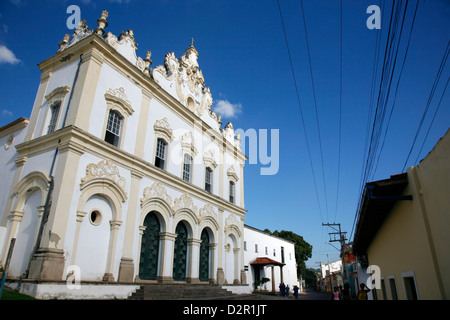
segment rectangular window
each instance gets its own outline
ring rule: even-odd
[[[258,253],[258,246],[259,245],[255,244],[255,252]]]
[[[404,277],[403,280],[405,288],[406,295],[406,299],[409,300],[418,300],[418,297],[416,289],[414,277],[410,276],[408,277]]]
[[[273,252],[273,256],[276,257],[276,249],[274,249]]]
[[[191,178],[192,162],[192,158],[190,155],[186,154],[184,155],[183,174],[183,180],[188,181],[186,182],[191,182]]]
[[[235,185],[233,181],[230,181],[229,184],[229,201],[232,203],[234,203],[235,199]]]
[[[107,125],[105,136],[105,141],[117,147],[119,146],[119,142],[123,118],[118,111],[110,110]]]
[[[248,242],[244,241],[244,251],[247,251],[247,243]]]
[[[285,263],[284,251],[284,247],[281,247],[281,259],[282,261],[280,262]]]
[[[387,296],[385,283],[384,279],[381,279],[381,287],[382,295],[384,300],[387,300]]]
[[[397,291],[395,280],[395,278],[390,278],[389,281],[391,294],[392,300],[398,300]]]
[[[155,166],[156,166],[162,169],[165,169],[166,158],[167,150],[167,144],[163,139],[159,138],[157,140],[157,144],[155,162]]]
[[[209,167],[207,167],[205,171],[205,190],[211,193],[212,193],[212,169]]]
[[[265,254],[268,255],[268,248],[266,245],[265,250]]]
[[[54,103],[53,103],[50,108],[51,110],[51,116],[48,128],[47,134],[54,132],[56,128],[56,125],[59,113],[61,103],[62,102],[58,101]]]

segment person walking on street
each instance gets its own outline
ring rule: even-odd
[[[358,292],[357,296],[358,300],[368,300],[367,293],[371,291],[370,290],[364,283],[361,283],[360,286],[360,290]],[[365,289],[364,288],[364,287],[368,289],[367,290]]]
[[[334,287],[333,298],[333,300],[340,300],[340,299],[339,295],[340,296],[339,292],[338,287]]]
[[[299,289],[297,285],[294,285],[293,289],[294,291],[294,295],[295,299],[298,299],[298,293]]]
[[[284,283],[283,281],[280,285],[280,296],[283,296],[284,298],[285,292],[285,288],[286,288]]]
[[[286,288],[286,295],[288,298],[289,294],[289,286],[287,283]]]

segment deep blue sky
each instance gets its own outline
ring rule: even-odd
[[[107,30],[118,36],[122,30],[133,29],[138,46],[138,56],[145,57],[146,50],[152,50],[153,67],[162,64],[166,53],[173,52],[179,58],[194,38],[206,84],[211,90],[215,103],[226,102],[228,107],[241,107],[239,112],[222,120],[233,122],[234,128],[251,129],[279,129],[280,143],[279,172],[272,176],[260,176],[261,164],[247,164],[245,168],[245,198],[247,213],[246,224],[262,229],[293,231],[303,236],[313,247],[313,255],[306,266],[317,266],[316,261],[338,260],[338,251],[326,244],[330,230],[320,224],[328,222],[340,222],[344,231],[351,233],[359,197],[368,119],[376,39],[377,32],[382,37],[380,64],[383,58],[391,1],[385,1],[381,30],[370,30],[366,27],[367,7],[373,4],[379,5],[379,0],[343,0],[343,56],[341,161],[337,199],[340,75],[340,0],[303,0],[316,96],[314,102],[300,0],[280,2],[303,113],[317,187],[317,197],[286,44],[276,0],[241,1],[227,0],[188,0],[182,1],[160,0],[60,1],[0,0],[0,127],[22,116],[29,117],[39,82],[40,73],[37,64],[54,55],[64,34],[74,32],[66,27],[67,6],[77,4],[89,27],[94,29],[103,9],[109,11]],[[420,1],[410,46],[385,144],[376,171],[369,180],[380,180],[401,172],[426,105],[450,36],[450,2],[446,0]],[[421,160],[450,127],[450,92],[446,92],[421,154],[417,155],[450,73],[448,62],[443,71],[408,166],[414,165],[416,157]],[[416,2],[411,0],[408,5],[404,34],[398,55],[399,65],[402,60]],[[322,170],[315,109],[316,104],[319,119],[324,165]]]

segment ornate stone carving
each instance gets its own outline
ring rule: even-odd
[[[62,98],[70,91],[70,87],[68,86],[60,86],[51,91],[48,95],[44,96],[47,101],[50,101],[56,98]]]
[[[206,203],[204,207],[199,210],[199,216],[201,221],[204,218],[209,216],[214,218],[217,222],[217,214],[214,210],[214,208],[211,204],[207,203]]]
[[[162,134],[163,138],[165,138],[169,143],[173,138],[173,132],[168,122],[166,117],[162,118],[164,119],[156,120],[156,121],[153,127],[155,131],[156,132]]]
[[[119,43],[119,44],[128,41],[130,41],[132,47],[136,50],[137,50],[137,44],[135,41],[134,34],[133,30],[130,29],[126,31],[122,31],[118,39]]]
[[[178,60],[173,52],[165,55],[164,66],[157,66],[152,72],[152,76],[158,84],[163,79],[170,81],[169,86],[174,87],[176,93],[175,97],[188,108],[192,112],[196,113],[201,117],[205,112],[209,111],[213,102],[212,96],[208,87],[205,87],[205,82],[203,74],[199,67],[197,59],[199,54],[192,43]],[[192,102],[190,105],[188,97],[194,97],[194,106],[192,109]],[[163,75],[162,79],[159,75]],[[214,116],[213,119],[218,120]]]
[[[105,94],[105,99],[108,101],[113,102],[119,104],[122,108],[122,112],[126,112],[129,116],[130,115],[135,112],[134,111],[133,107],[132,109],[131,103],[128,99],[128,98],[123,87],[119,87],[121,88],[113,89],[109,88]]]
[[[230,214],[225,220],[225,227],[228,227],[234,225],[238,227],[239,226],[239,222],[235,216],[234,214]]]
[[[212,149],[205,151],[203,155],[203,160],[206,166],[211,168],[214,169],[217,167],[217,164],[215,160],[214,154]]]
[[[144,203],[148,200],[152,198],[159,198],[163,200],[169,204],[172,208],[173,204],[172,197],[168,194],[166,189],[164,185],[162,183],[158,182],[154,182],[150,187],[146,187],[143,192],[143,196],[140,201],[142,207]]]
[[[192,210],[195,214],[198,214],[198,208],[194,205],[192,197],[188,194],[187,193],[183,193],[180,197],[174,200],[174,205],[173,209],[175,213],[176,212],[179,210],[184,208]]]
[[[195,156],[198,152],[193,136],[192,132],[188,131],[190,132],[187,132],[181,136],[181,145],[183,152],[183,153],[187,153],[193,155],[191,156]]]
[[[89,29],[84,19],[82,19],[78,24],[78,26],[74,31],[71,42],[70,40],[69,42],[70,36],[65,35],[63,40],[59,44],[60,48],[58,51],[60,52],[72,46],[76,43],[85,38],[91,35],[94,31]]]
[[[137,56],[136,52],[138,45],[135,40],[133,30],[130,29],[126,31],[122,31],[119,37],[116,36],[109,31],[104,39],[104,40],[116,50],[121,53],[124,57],[132,63],[140,70],[145,73],[149,75],[149,67],[151,63],[150,56],[148,50],[145,60]]]
[[[230,214],[225,220],[225,225],[224,229],[225,233],[228,233],[232,231],[236,232],[239,237],[242,235],[239,221],[238,220],[234,214]]]
[[[88,164],[86,168],[86,176],[80,180],[82,185],[88,182],[93,179],[98,178],[102,178],[107,179],[113,182],[119,186],[124,192],[126,188],[126,182],[125,178],[120,175],[118,167],[110,160],[101,160],[98,164],[92,163]]]
[[[231,181],[237,182],[239,179],[237,174],[233,165],[231,165],[227,170],[227,175]]]

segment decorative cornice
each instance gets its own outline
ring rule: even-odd
[[[239,221],[237,219],[234,214],[230,214],[225,220],[225,226],[224,230],[226,234],[234,230],[237,234],[239,236],[241,236],[242,235],[239,227],[240,225]]]
[[[143,192],[143,196],[140,201],[141,205],[141,207],[149,200],[153,198],[159,198],[165,201],[171,207],[173,206],[173,202],[171,197],[170,194],[169,196],[165,187],[162,183],[158,182],[154,182],[150,187],[146,187]]]
[[[70,87],[68,86],[60,86],[62,87],[58,87],[53,90],[47,95],[45,97],[46,100],[49,101],[53,100],[56,97],[61,96],[61,98],[65,96],[70,90]]]
[[[166,142],[168,142],[172,141],[173,137],[173,133],[172,129],[171,129],[166,117],[162,118],[164,119],[157,120],[153,126],[155,132],[161,133],[168,141]]]
[[[203,160],[205,164],[206,167],[210,167],[213,169],[215,169],[217,167],[217,163],[215,160],[214,154],[212,149],[205,151],[203,155]]]
[[[198,212],[198,208],[193,204],[193,200],[191,196],[189,194],[185,193],[183,193],[179,198],[175,199],[174,204],[173,210],[175,213],[181,209],[189,209],[193,211],[197,216]]]
[[[122,111],[128,113],[126,114],[131,115],[135,112],[134,111],[128,98],[123,87],[121,87],[117,89],[109,89],[104,95],[106,100],[117,104],[121,107]]]
[[[231,180],[235,182],[236,182],[240,179],[239,178],[235,170],[233,165],[231,165],[227,170],[227,175],[229,178]]]
[[[206,203],[203,208],[202,207],[199,211],[199,215],[200,219],[201,220],[207,217],[211,217],[215,219],[217,222],[218,218],[217,214],[214,210],[214,208],[210,203]]]
[[[183,152],[183,153],[187,153],[193,155],[191,156],[195,156],[198,152],[194,139],[192,132],[189,131],[187,132],[181,136],[181,145]]]
[[[94,179],[99,178],[103,178],[108,180],[112,182],[118,186],[125,194],[126,186],[126,182],[125,178],[120,175],[118,167],[110,160],[102,160],[96,164],[92,163],[88,164],[86,168],[86,176],[80,180],[82,186],[88,182]]]

